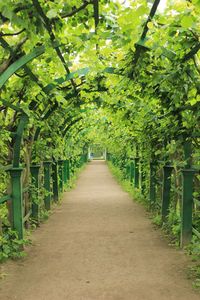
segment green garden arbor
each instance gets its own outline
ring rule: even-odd
[[[123,68],[110,65],[95,72],[89,67],[82,67],[75,71],[71,71],[67,56],[72,46],[66,43],[66,28],[62,31],[64,25],[62,19],[73,16],[86,9],[86,15],[93,18],[96,30],[91,35],[98,35],[98,28],[104,18],[99,19],[99,1],[84,1],[68,12],[58,14],[53,8],[46,13],[46,5],[43,1],[33,0],[30,5],[21,7],[18,2],[11,10],[11,17],[4,12],[0,17],[2,23],[12,23],[16,26],[13,12],[17,15],[22,15],[23,23],[27,27],[26,20],[30,27],[29,36],[40,34],[42,40],[35,43],[29,52],[26,47],[20,48],[28,39],[27,35],[19,44],[13,46],[13,39],[9,44],[9,38],[4,33],[0,34],[0,42],[8,64],[3,71],[0,77],[0,87],[3,92],[7,89],[11,89],[10,82],[16,83],[13,78],[17,77],[28,78],[33,84],[38,90],[30,100],[22,95],[23,101],[5,99],[2,95],[1,104],[8,110],[13,112],[14,118],[14,125],[10,130],[12,150],[12,164],[7,169],[10,173],[12,189],[11,194],[2,196],[0,203],[8,202],[11,198],[12,208],[12,218],[13,228],[17,230],[19,238],[23,238],[23,224],[30,217],[38,222],[38,208],[37,200],[32,203],[31,210],[24,211],[23,203],[24,191],[22,185],[22,179],[25,170],[32,175],[32,184],[36,191],[36,199],[39,188],[41,164],[35,161],[36,150],[31,151],[40,140],[41,133],[45,126],[45,122],[50,122],[51,118],[59,118],[63,120],[58,127],[62,141],[72,128],[79,124],[79,131],[84,130],[84,122],[80,110],[82,83],[88,75],[92,74],[93,78],[97,81],[97,91],[101,91],[100,84],[101,78],[108,74],[119,75],[131,80],[137,76],[136,67],[147,51],[151,56],[159,47],[160,55],[181,65],[193,58],[200,48],[199,43],[191,47],[180,59],[174,51],[164,46],[153,48],[146,45],[148,32],[150,28],[149,23],[153,20],[160,2],[159,0],[155,0],[145,21],[141,26],[140,37],[134,45],[134,51],[132,61],[132,72],[127,72],[126,66]],[[47,158],[42,163],[44,182],[44,188],[47,192],[44,198],[45,209],[49,210],[52,196],[49,191],[53,190],[53,200],[58,201],[59,193],[63,191],[63,187],[70,178],[70,165],[69,156],[59,154],[57,158]],[[187,164],[182,171],[183,178],[182,213],[182,244],[186,244],[190,240],[192,231],[192,211],[193,199],[192,195],[194,170],[191,164]],[[162,212],[163,222],[166,221],[169,210],[172,167],[167,159],[163,168],[163,181]],[[138,152],[135,157],[128,158],[130,165],[130,178],[136,188],[143,188],[142,179],[145,175],[141,170],[144,157]],[[61,77],[46,80],[44,85],[34,71],[40,68],[48,73],[47,66],[52,63],[55,55],[57,59],[57,64],[62,66]],[[153,157],[149,164],[149,176],[150,180],[149,193],[150,203],[153,207],[156,196],[156,181],[158,161]],[[22,156],[24,139],[26,137],[30,152],[29,165],[24,166],[22,162]],[[81,150],[79,161],[74,163],[80,166],[85,162],[87,154],[85,150]],[[178,112],[186,110],[194,110],[198,108],[198,104],[188,105],[175,110]],[[94,48],[99,61],[103,61],[99,49],[98,37]],[[18,37],[27,31],[20,27],[20,31],[12,35]],[[32,129],[30,120],[34,115],[37,120]],[[54,147],[51,142],[54,132],[49,132],[50,137],[49,148]],[[186,142],[186,161],[191,155],[188,150],[188,145]],[[152,119],[165,118],[166,114],[159,116],[153,116]],[[84,23],[85,15],[81,15],[82,23]],[[187,142],[190,137],[189,135],[184,137]],[[194,73],[187,71],[191,77]],[[173,114],[174,110],[167,113]],[[54,63],[55,72],[57,67]],[[197,82],[197,89],[200,89]],[[77,38],[77,43],[81,42]],[[44,73],[42,77],[44,81]]]

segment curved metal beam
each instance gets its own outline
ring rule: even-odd
[[[65,137],[65,134],[66,136],[68,130],[74,125],[78,122],[83,119],[82,117],[78,117],[78,118],[71,121],[71,123],[69,123],[66,127],[63,132],[63,137]]]
[[[70,73],[71,74],[67,74],[63,77],[58,78],[53,81],[53,82],[44,87],[44,90],[46,93],[49,92],[55,88],[59,85],[64,83],[64,82],[68,81],[73,78],[75,79],[75,78],[79,76],[83,76],[87,75],[90,71],[90,68],[88,67],[80,69],[79,69],[75,71]],[[115,68],[111,67],[107,67],[101,72],[106,73],[112,74],[116,74],[121,75],[117,73]]]
[[[47,110],[47,111],[41,118],[42,122],[43,121],[49,118],[59,106],[58,107],[58,103],[55,103],[51,108]],[[39,137],[40,133],[40,132],[42,128],[41,126],[38,126],[36,129],[34,137],[34,141],[37,141]],[[68,95],[65,98],[66,100],[75,97],[75,94],[73,93]]]
[[[63,134],[62,135],[64,139],[66,135],[71,128],[72,127],[77,123],[83,119],[84,118],[80,117],[76,119],[71,122],[64,130]]]
[[[75,71],[68,74],[68,73],[63,77],[57,78],[51,83],[44,87],[44,89],[45,93],[49,92],[55,88],[60,84],[64,84],[63,83],[79,76],[84,76],[89,73],[90,69],[87,67],[85,68],[79,69]]]
[[[15,105],[11,103],[9,103],[9,101],[2,99],[0,99],[0,104],[2,101],[2,103],[5,107],[10,108],[17,112],[23,112],[23,110],[22,107],[21,109],[19,105]]]
[[[26,64],[44,53],[46,48],[45,47],[44,45],[36,48],[31,52],[21,57],[7,68],[2,74],[0,77],[0,88],[2,88],[9,78],[17,71],[22,67],[26,65]],[[58,47],[58,43],[56,43],[54,47]]]
[[[9,78],[17,71],[22,67],[23,67],[29,62],[41,55],[45,52],[45,47],[44,45],[34,49],[33,51],[21,57],[7,68],[0,77],[0,88],[2,88]],[[75,71],[65,75],[66,76],[55,79],[53,83],[49,84],[44,88],[44,92],[48,92],[55,88],[58,85],[77,77],[78,76],[83,76],[89,73],[90,69],[87,67],[85,68],[79,69]],[[103,72],[110,73],[112,74],[116,72],[115,68],[110,67],[106,67]],[[56,43],[54,47],[56,48],[60,46]]]
[[[26,55],[23,56],[16,61],[7,68],[0,77],[0,88],[4,87],[3,86],[10,77],[17,71],[22,67],[35,58],[39,56],[45,52],[45,48],[44,46],[40,46],[35,49],[30,53]]]

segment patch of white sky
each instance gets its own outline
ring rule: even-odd
[[[135,2],[136,1],[138,0],[113,0],[114,2],[118,2],[126,7],[129,7],[131,3]],[[161,0],[158,6],[158,10],[159,12],[163,12],[165,9],[167,4],[167,0]],[[152,3],[149,4],[152,5]]]

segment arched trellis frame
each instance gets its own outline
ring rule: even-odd
[[[71,82],[73,90],[73,93],[67,95],[68,100],[74,97],[78,97],[77,89],[73,79],[79,76],[83,76],[89,73],[90,69],[86,68],[74,72],[70,72],[60,50],[60,46],[57,42],[49,20],[45,15],[41,6],[38,0],[33,0],[33,3],[38,13],[43,21],[45,27],[50,37],[50,43],[55,50],[66,71],[66,76],[56,79],[50,84],[45,87],[42,87],[42,90],[47,97],[53,89],[59,87],[59,85],[67,81]],[[14,143],[13,150],[13,167],[10,171],[13,179],[13,190],[17,191],[20,185],[20,175],[22,171],[20,167],[20,152],[23,135],[23,133],[28,123],[29,119],[28,115],[23,110],[20,106],[16,106],[8,103],[2,100],[5,106],[7,106],[15,110],[19,114],[17,130],[13,134],[13,139]],[[0,88],[4,86],[8,79],[16,72],[22,68],[26,67],[27,63],[40,56],[45,52],[45,46],[41,46],[36,48],[30,53],[23,56],[12,64],[7,69],[0,77]],[[139,41],[136,45],[136,49],[133,60],[133,64],[136,65],[141,54],[152,49],[145,47],[145,40],[148,29],[148,22],[151,21],[155,14],[160,1],[161,0],[155,0],[153,4],[149,15],[145,24]],[[198,45],[192,48],[182,59],[179,63],[183,63],[195,55],[200,48],[200,43]],[[58,107],[58,103],[54,103],[41,118],[44,120],[48,119]],[[95,31],[97,31],[99,15],[98,5],[98,1],[94,0]],[[171,59],[175,59],[175,54],[167,49],[162,49],[164,55]],[[21,221],[17,220],[15,228],[19,229],[18,231],[20,238],[22,235],[22,228],[20,228]],[[35,140],[38,139],[41,129],[37,127],[35,135]],[[20,212],[20,206],[18,206],[13,209],[20,214],[17,216],[21,219]],[[23,195],[19,194],[13,194],[13,199],[16,198],[21,199]],[[36,104],[34,100],[30,103],[30,108],[33,110]],[[112,68],[107,68],[108,73],[118,73]],[[73,119],[66,127],[64,132],[67,133],[71,123],[73,124]],[[12,202],[16,204],[16,200]],[[195,109],[194,105],[193,109]],[[97,49],[98,51],[98,44]]]
[[[0,90],[12,75],[20,69],[26,66],[31,61],[45,53],[46,46],[42,45],[42,46],[36,48],[29,53],[21,57],[7,68],[0,77]],[[15,138],[13,158],[13,167],[19,166],[20,154],[20,148],[22,139],[23,131],[28,123],[28,116],[24,113],[22,113],[19,123],[18,128],[15,134]],[[70,81],[79,76],[83,76],[87,75],[91,70],[87,67],[70,73],[68,69],[66,76],[57,78],[50,84],[49,84],[42,89],[45,94],[47,95],[54,89],[65,82]],[[134,61],[135,65],[138,60],[141,53],[142,49],[151,50],[151,49],[145,47],[144,44],[145,38],[148,31],[147,23],[154,16],[160,1],[156,0],[153,5],[141,36],[140,41],[136,45],[136,51]],[[183,58],[180,62],[185,62],[195,55],[199,51],[200,45],[195,46]],[[170,59],[175,59],[175,53],[166,49],[162,47],[163,55]],[[103,72],[113,74],[120,74],[122,73],[111,67],[108,67],[103,70]],[[56,103],[52,108],[50,108],[43,118],[46,119],[50,116],[57,107]],[[52,47],[57,50],[60,46],[58,42],[52,41]],[[17,107],[14,108],[12,104],[7,103],[6,104],[4,100],[4,104],[16,110],[19,108]],[[69,99],[77,95],[75,89],[75,92],[68,96],[65,96]],[[95,2],[94,7],[95,11],[97,11],[98,2]],[[35,101],[33,100],[29,107],[34,107]],[[39,135],[39,127],[36,131],[36,139]],[[38,2],[39,1],[35,1],[36,6]],[[95,24],[98,25],[97,19]]]
[[[32,52],[28,54],[23,56],[16,61],[8,67],[6,71],[0,76],[0,89],[3,88],[6,83],[11,76],[15,74],[15,72],[22,68],[29,62],[33,60],[39,56],[45,53],[45,46],[40,46],[32,51]],[[19,122],[17,130],[15,134],[15,138],[13,158],[13,167],[19,167],[20,157],[20,150],[23,133],[25,128],[28,123],[28,116],[24,113],[22,113]],[[87,75],[91,70],[87,67],[85,68],[79,69],[73,72],[66,74],[66,76],[54,79],[52,83],[49,84],[43,88],[43,92],[47,95],[54,89],[58,87],[62,84],[75,78]],[[43,119],[47,119],[56,109],[58,107],[56,103],[54,106],[50,108],[48,112],[43,117]],[[103,73],[115,74],[116,70],[112,67],[108,67],[103,70]],[[16,110],[23,111],[20,107],[15,107],[7,102],[3,101],[4,105],[8,106]],[[77,95],[74,92],[66,96],[68,100]],[[39,127],[36,131],[36,139],[39,135]],[[35,101],[33,100],[30,105],[30,107],[34,106]],[[55,48],[59,47],[55,44]]]

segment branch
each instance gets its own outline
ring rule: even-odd
[[[63,18],[70,17],[74,15],[85,8],[90,4],[92,4],[92,2],[90,1],[84,1],[84,2],[80,7],[76,8],[69,13],[63,14],[62,13],[61,18]]]
[[[2,37],[3,36],[15,36],[20,34],[25,31],[25,28],[16,33],[4,33],[0,32],[0,36]]]
[[[95,31],[97,31],[97,27],[99,22],[99,0],[93,0],[94,2],[93,3],[94,9],[94,13],[95,27]]]
[[[154,0],[154,2],[151,9],[148,17],[146,22],[145,23],[143,31],[140,38],[140,41],[144,41],[148,32],[149,28],[148,27],[148,22],[151,21],[156,13],[158,6],[160,2],[160,0]],[[133,63],[133,65],[136,65],[139,59],[141,53],[143,49],[140,45],[139,47],[137,44],[135,45],[136,50],[134,54]],[[134,72],[133,70],[131,75],[133,76]]]
[[[200,49],[200,43],[197,44],[197,45],[192,48],[189,52],[190,53],[188,53],[183,57],[182,62],[185,62],[194,56]]]
[[[26,41],[27,41],[27,37],[26,37],[22,39],[17,45],[15,49],[9,48],[10,53],[11,53],[10,57],[3,62],[0,66],[0,74],[4,72],[10,65],[13,61],[13,60],[18,58],[18,52]],[[4,41],[2,37],[0,37],[0,44],[2,44],[5,49],[4,45],[5,47]]]
[[[160,0],[155,0],[152,6],[150,13],[146,22],[141,36],[141,40],[145,39],[147,33],[149,29],[148,26],[148,22],[152,20],[157,10],[158,6],[160,2]]]
[[[0,109],[0,111],[2,111],[6,109],[8,107],[4,106],[1,106]],[[2,128],[3,128],[3,127],[2,126]]]
[[[10,53],[10,59],[11,57],[13,61],[15,58],[15,60],[19,57],[19,53],[16,52],[16,49],[12,49],[12,48],[3,37],[0,36],[0,43],[4,49],[7,49]],[[39,81],[39,79],[38,79],[27,65],[23,66],[24,71],[30,76],[31,80],[33,80],[43,91],[43,86]],[[18,47],[17,50],[19,50]],[[23,54],[22,52],[21,54]]]
[[[24,77],[28,76],[28,74],[24,74],[22,75],[16,72],[15,71],[15,75],[20,78],[24,78]]]
[[[5,60],[4,61],[0,66],[0,75],[2,73],[8,68],[12,61],[12,57],[9,58]]]
[[[44,25],[49,34],[50,38],[52,42],[53,43],[56,39],[52,29],[52,26],[50,21],[44,12],[43,9],[38,0],[32,0],[33,4],[44,23]],[[62,53],[59,47],[58,46],[55,50],[57,54],[57,55],[61,61],[65,70],[68,73],[66,74],[70,74],[70,70],[69,69]],[[75,91],[77,91],[76,88],[76,86],[73,79],[70,79],[72,85]]]

